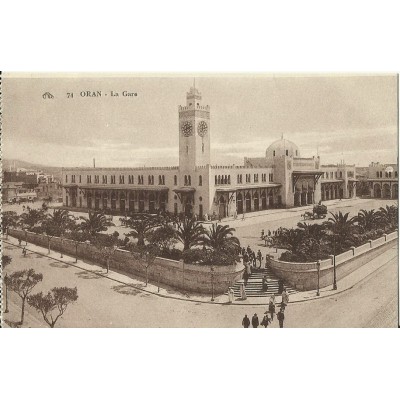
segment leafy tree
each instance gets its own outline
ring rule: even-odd
[[[92,244],[99,250],[103,258],[106,262],[107,269],[107,273],[109,273],[110,266],[110,262],[118,247],[118,231],[116,236],[115,234],[111,235],[97,234],[93,240],[92,239]]]
[[[148,233],[147,238],[150,244],[157,246],[161,252],[166,252],[174,246],[178,242],[176,230],[172,226],[167,224],[163,224],[163,225],[156,229],[155,229]]]
[[[139,264],[141,267],[145,269],[146,279],[146,287],[148,283],[148,272],[149,268],[153,265],[160,251],[158,247],[154,245],[148,245],[146,246],[137,246],[133,249],[132,249],[131,253],[134,258]]]
[[[101,232],[106,231],[109,226],[114,226],[114,224],[106,218],[106,217],[102,212],[96,211],[95,212],[89,211],[88,217],[79,217],[84,221],[80,225],[80,229],[85,232],[93,236],[97,233]]]
[[[35,273],[34,269],[27,270],[17,271],[9,275],[9,288],[17,294],[21,298],[22,302],[21,316],[21,320],[20,324],[22,325],[24,321],[25,304],[27,297],[38,283],[43,280],[43,275],[40,273]]]
[[[196,221],[192,218],[184,217],[182,221],[177,222],[177,235],[178,239],[184,246],[183,251],[190,249],[192,246],[200,244],[205,231],[200,222]]]
[[[7,313],[8,313],[8,293],[9,281],[9,277],[7,273],[4,275],[5,293],[5,308],[4,312]],[[3,272],[6,267],[6,266],[10,264],[12,259],[12,258],[6,255],[2,255],[2,270]]]
[[[41,292],[28,296],[27,300],[29,305],[30,305],[42,314],[44,321],[53,329],[58,320],[65,312],[69,304],[70,304],[78,300],[77,288],[55,287],[45,295]]]
[[[152,231],[156,226],[160,224],[160,219],[156,216],[145,214],[137,214],[125,220],[126,225],[132,230],[125,236],[132,237],[137,240],[138,246],[145,246],[145,239],[150,236]]]
[[[5,231],[6,239],[8,238],[8,229],[14,227],[18,226],[19,217],[17,213],[13,211],[4,211],[2,215],[2,232],[3,234]]]
[[[201,238],[201,242],[206,246],[218,251],[221,251],[227,253],[239,254],[241,249],[240,242],[238,238],[233,236],[235,229],[228,226],[230,225],[225,225],[213,224],[209,230],[205,230],[203,237]]]

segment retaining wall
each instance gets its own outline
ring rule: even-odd
[[[355,247],[348,251],[336,256],[336,277],[338,281],[373,259],[387,250],[394,245],[398,237],[398,232],[396,231],[358,247]],[[285,262],[277,260],[271,260],[271,268],[275,275],[284,280],[289,284],[299,290],[316,290],[318,285],[318,272],[316,263],[299,263]],[[320,261],[320,288],[333,284],[333,263],[334,257],[330,255],[330,259]]]
[[[211,276],[211,266],[204,265],[186,264],[182,260],[178,261],[157,257],[154,263],[148,269],[148,280],[154,284],[159,282],[180,290],[196,293],[212,293],[212,283],[214,284],[214,294],[221,294],[226,292],[229,286],[232,286],[237,280],[241,279],[244,268],[242,263],[226,266],[214,266],[214,272]],[[89,243],[75,242],[71,240],[54,237],[50,239],[50,245],[51,251],[61,252],[82,260],[93,262],[102,266],[106,267],[106,261],[99,249]],[[114,270],[119,270],[145,279],[146,275],[146,268],[127,250],[117,249],[112,257],[110,261],[110,268]],[[18,239],[32,243],[42,247],[48,248],[49,241],[47,236],[25,231],[14,229],[9,229],[9,235]]]

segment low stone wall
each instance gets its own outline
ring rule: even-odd
[[[396,231],[358,247],[354,247],[350,250],[336,256],[336,278],[338,280],[343,278],[384,252],[394,244],[398,237],[398,232]],[[299,263],[285,262],[277,260],[271,260],[271,268],[275,275],[284,280],[289,284],[299,290],[313,290],[317,289],[318,283],[318,273],[316,263]],[[320,288],[333,284],[333,265],[334,257],[330,255],[330,259],[320,261]]]
[[[244,268],[243,264],[239,263],[228,266],[214,266],[214,272],[211,276],[211,266],[203,265],[186,264],[182,260],[178,261],[157,257],[154,263],[148,268],[148,276],[149,282],[165,284],[174,288],[195,293],[211,293],[213,283],[215,294],[221,294],[227,291],[228,287],[233,285],[237,280],[241,279]],[[77,243],[71,240],[54,237],[50,239],[50,245],[51,251],[61,252],[82,260],[93,262],[102,266],[106,267],[106,262],[99,249],[92,245],[87,243]],[[129,251],[117,249],[110,261],[110,268],[114,270],[118,270],[141,277],[145,280],[146,274],[145,267],[141,265]],[[47,249],[49,241],[47,236],[15,229],[9,229],[9,235],[18,239],[32,243]]]

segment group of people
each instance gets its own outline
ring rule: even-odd
[[[265,313],[260,324],[259,319],[256,313],[252,316],[251,322],[246,313],[242,321],[242,326],[245,328],[250,328],[250,322],[253,328],[258,328],[260,325],[266,328],[271,324],[274,318],[276,307],[275,295],[274,294],[269,298],[268,309]],[[276,313],[276,317],[279,323],[279,327],[283,328],[285,316],[285,308],[287,307],[289,300],[289,296],[285,289],[282,293],[282,299],[278,313]]]

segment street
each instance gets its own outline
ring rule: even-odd
[[[217,305],[163,298],[141,291],[129,286],[119,284],[114,281],[28,251],[28,257],[23,258],[20,248],[5,243],[4,254],[12,257],[12,263],[6,267],[7,274],[20,269],[32,268],[43,274],[43,280],[34,288],[33,292],[46,291],[56,286],[78,287],[78,302],[71,305],[57,323],[57,327],[240,327],[244,313],[250,317],[256,312],[261,320],[266,307],[247,305]],[[288,306],[285,312],[285,327],[397,327],[397,273],[397,246],[386,251],[383,265],[361,282],[345,292],[321,299],[292,304]],[[15,293],[9,292],[10,312],[4,315],[5,321],[10,325],[16,324],[20,317],[21,300]],[[27,305],[24,327],[46,327],[42,317],[31,307]],[[270,327],[277,328],[279,323],[275,319]]]

